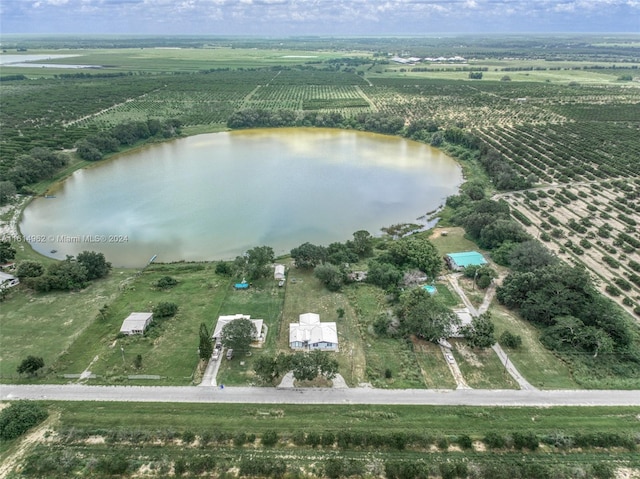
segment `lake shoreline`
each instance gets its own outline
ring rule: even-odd
[[[57,178],[55,182],[48,184],[46,189],[41,189],[39,195],[30,198],[19,206],[23,213],[32,201],[47,195],[55,196],[59,191],[63,183],[69,179],[73,174],[80,170],[89,169],[110,164],[115,159],[122,159],[123,155],[129,155],[134,154],[139,151],[143,152],[149,148],[185,140],[193,139],[202,133],[202,129],[198,129],[195,135],[182,135],[178,138],[174,138],[166,140],[140,143],[122,151],[116,153],[98,162],[92,163],[82,162],[78,162],[77,168],[73,168],[66,171],[64,176]],[[460,162],[442,149],[433,149],[442,157],[455,162],[455,167],[458,172],[458,176],[454,186],[445,182],[441,183],[447,185],[447,188],[454,188],[457,192],[460,187],[467,179],[462,166]],[[222,260],[227,257],[232,258],[236,254],[224,254],[224,251],[219,250],[215,254],[210,257],[198,258],[191,257],[187,254],[175,257],[167,258],[166,262],[170,263],[184,261],[188,262],[195,261],[211,261]],[[423,221],[418,220],[423,217],[410,218],[405,215],[404,220],[401,213],[391,219],[393,223],[402,222],[419,222],[421,230],[427,229],[433,226],[434,216],[438,216],[438,214],[427,216],[424,211],[420,214],[424,216]],[[374,137],[378,135],[374,133],[354,131],[347,129],[308,128],[312,135],[320,134],[324,133],[341,135],[344,133],[353,133],[357,135],[364,134]],[[224,131],[231,134],[251,135],[247,138],[251,139],[254,135],[260,137],[268,133],[268,130],[283,130],[279,128],[269,129],[256,128],[256,129],[245,130],[241,129]],[[389,142],[392,146],[396,145],[395,140],[402,140],[419,145],[413,148],[419,148],[430,147],[426,144],[421,142],[416,142],[398,135],[380,135],[384,142]],[[447,197],[452,193],[450,192],[438,200],[438,204],[426,205],[425,210],[429,207],[435,208],[439,213],[443,207]],[[394,156],[391,160],[383,158],[384,155],[373,156],[374,160],[371,164],[383,162],[403,161],[399,155],[397,161]],[[380,223],[378,227],[374,228],[377,236],[380,228],[388,226],[392,223],[388,221],[384,223]],[[34,248],[34,252],[41,257],[51,258],[46,252],[38,251]],[[14,223],[17,235],[21,233],[20,228],[22,226],[19,221]],[[124,261],[121,266],[126,268],[135,266]],[[315,240],[313,236],[309,241],[323,243],[322,239]],[[303,128],[290,128],[298,132],[303,132]],[[220,133],[220,129],[213,127],[213,133]],[[370,158],[368,156],[364,164],[369,165]],[[92,249],[89,243],[86,249]],[[51,247],[52,251],[60,248]],[[333,170],[332,164],[329,168],[329,170]],[[351,229],[361,229],[355,226]],[[432,168],[435,166],[431,165],[426,168]],[[263,242],[269,244],[268,239]],[[284,253],[284,250],[277,253]],[[115,226],[120,223],[114,223]],[[381,198],[384,196],[383,191]],[[358,144],[357,148],[361,148]],[[340,164],[339,160],[336,164]],[[165,165],[161,162],[160,165]],[[44,249],[41,246],[40,250]]]

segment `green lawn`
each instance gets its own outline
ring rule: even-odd
[[[539,331],[527,322],[517,317],[510,311],[494,302],[491,308],[492,318],[495,325],[495,334],[497,338],[506,330],[522,337],[522,346],[515,350],[504,348],[508,355],[509,359],[523,376],[533,385],[542,389],[580,389],[579,385],[573,380],[569,366],[555,356],[539,342]]]
[[[339,372],[345,379],[349,385],[353,386],[366,380],[365,371],[365,352],[357,323],[356,312],[345,294],[328,291],[322,283],[314,277],[312,272],[294,268],[290,268],[288,272],[282,321],[279,334],[278,345],[280,351],[289,352],[289,323],[300,321],[298,315],[309,312],[320,314],[320,321],[333,321],[337,323],[339,347],[339,352],[334,354],[339,364]],[[338,310],[344,310],[343,318],[338,318]]]
[[[453,348],[452,351],[458,365],[466,382],[470,387],[480,389],[520,389],[515,380],[507,373],[503,365],[494,351],[490,347],[483,350],[470,348],[464,341],[458,340],[451,340]]]
[[[256,358],[262,354],[275,353],[277,345],[278,333],[281,323],[281,314],[284,298],[284,288],[279,288],[273,278],[268,278],[254,282],[250,289],[233,291],[227,294],[220,308],[220,315],[244,314],[249,315],[254,319],[263,319],[268,331],[265,343],[259,348],[251,348],[250,353],[237,355],[231,360],[221,359],[221,363],[217,378],[217,383],[228,384],[245,384],[253,382],[254,373],[252,367]],[[216,317],[210,329],[215,327]]]
[[[16,372],[16,366],[28,355],[43,357],[46,368],[55,367],[55,363],[61,355],[65,355],[70,348],[91,329],[102,306],[110,303],[118,296],[121,285],[132,277],[130,271],[116,269],[107,278],[92,282],[86,289],[78,292],[61,292],[35,293],[20,287],[13,290],[6,300],[0,304],[0,378],[5,382],[20,381]]]
[[[435,228],[432,232],[430,240],[438,250],[441,255],[443,256],[449,253],[474,250],[478,250],[478,246],[474,243],[466,238],[465,235],[464,229],[460,227],[445,227],[441,228]],[[446,235],[441,234],[445,231]]]
[[[187,404],[143,403],[58,402],[50,404],[52,408],[61,410],[61,426],[98,431],[105,429],[133,429],[153,431],[169,428],[179,431],[190,430],[197,432],[206,430],[260,432],[270,429],[285,431],[339,430],[345,428],[363,431],[395,431],[423,429],[450,434],[463,432],[475,436],[482,436],[488,429],[506,432],[519,431],[523,429],[539,432],[562,431],[566,433],[606,431],[637,433],[637,407],[548,407],[532,408],[440,406],[311,405]]]
[[[91,364],[90,370],[99,377],[98,382],[121,382],[129,375],[160,375],[167,384],[189,384],[198,361],[197,351],[199,325],[203,322],[211,327],[218,315],[225,297],[232,292],[230,280],[215,275],[213,264],[175,264],[171,265],[153,265],[141,275],[121,284],[119,297],[109,305],[109,312],[106,318],[94,320],[90,325],[74,342],[54,366],[58,374],[79,374]],[[146,337],[136,336],[117,338],[122,321],[131,312],[149,311],[160,302],[174,302],[180,309],[175,317],[165,320]],[[164,291],[153,287],[154,282],[166,275],[178,278],[178,284],[172,288]],[[135,369],[133,363],[139,353],[142,357],[142,368]]]

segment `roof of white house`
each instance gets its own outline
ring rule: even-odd
[[[153,314],[150,312],[132,312],[123,322],[120,331],[122,333],[134,331],[140,331],[144,330],[149,321],[152,319]]]
[[[221,336],[223,327],[227,324],[234,320],[239,319],[246,319],[251,320],[254,325],[256,329],[256,338],[259,338],[262,330],[263,323],[263,319],[251,319],[250,315],[238,314],[233,315],[227,315],[219,316],[216,326],[212,335],[212,338],[220,338]]]
[[[300,315],[298,323],[290,323],[290,343],[297,342],[307,342],[311,344],[322,342],[338,344],[337,327],[335,322],[320,322],[318,314],[312,313],[306,313]]]
[[[299,324],[312,325],[316,324],[320,324],[320,318],[319,314],[313,313],[304,313],[299,316]],[[293,323],[291,324],[295,324],[297,323]]]

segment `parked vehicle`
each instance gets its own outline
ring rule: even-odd
[[[219,359],[220,355],[220,349],[214,349],[212,355],[211,359],[214,361],[216,361]]]
[[[228,349],[226,355],[227,360],[231,360],[233,357],[233,349]]]

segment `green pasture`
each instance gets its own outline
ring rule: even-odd
[[[14,289],[0,305],[0,377],[3,382],[32,381],[29,379],[19,378],[16,372],[17,365],[28,355],[43,357],[46,368],[56,369],[56,363],[77,347],[78,341],[86,340],[90,341],[85,347],[89,349],[88,357],[95,351],[98,346],[96,337],[91,334],[100,308],[105,304],[109,304],[119,296],[122,285],[132,279],[132,272],[125,270],[115,270],[106,278],[92,282],[86,289],[76,292],[59,292],[37,293],[22,289]],[[52,373],[46,380],[53,380],[56,373]]]
[[[480,60],[473,60],[466,64],[455,64],[421,63],[414,65],[404,65],[392,63],[385,66],[384,70],[378,69],[376,73],[370,76],[396,76],[406,78],[412,78],[467,81],[471,83],[479,83],[485,81],[502,81],[505,76],[509,77],[511,82],[547,82],[564,84],[574,82],[592,85],[625,84],[617,80],[619,76],[628,72],[619,68],[612,68],[613,62],[589,61],[553,61],[525,59],[517,59],[507,60],[496,58],[487,58]],[[481,80],[469,80],[469,69],[480,70],[486,69]],[[639,67],[639,63],[624,63],[625,68]]]
[[[328,291],[320,281],[314,277],[312,272],[295,268],[288,264],[285,298],[281,325],[278,338],[278,351],[289,352],[289,323],[299,322],[299,315],[309,312],[320,314],[320,321],[333,321],[337,323],[339,347],[339,351],[334,355],[339,364],[339,372],[349,385],[353,386],[365,380],[365,353],[358,326],[356,314],[346,295]],[[344,310],[344,316],[339,318],[338,310]]]
[[[465,381],[470,387],[478,389],[519,389],[518,385],[509,374],[492,348],[481,349],[473,349],[460,340],[451,340],[453,348],[452,352],[460,369]]]
[[[310,62],[321,62],[331,59],[359,56],[370,57],[369,53],[363,52],[327,51],[284,49],[269,49],[222,47],[213,48],[146,48],[96,49],[76,50],[71,52],[30,50],[26,54],[72,54],[77,56],[47,60],[42,60],[36,63],[57,64],[96,65],[105,67],[100,69],[40,68],[3,66],[3,75],[23,74],[30,77],[50,76],[63,73],[117,73],[130,71],[152,73],[179,72],[192,72],[222,68],[255,68],[304,65]]]
[[[203,321],[210,329],[218,316],[225,297],[232,292],[229,279],[216,276],[212,264],[177,264],[173,265],[152,265],[140,275],[131,277],[121,283],[118,297],[110,304],[105,318],[96,318],[74,342],[53,366],[56,374],[80,374],[87,368],[98,377],[98,382],[125,382],[127,375],[160,375],[166,384],[189,384],[198,361],[197,349],[199,327]],[[122,321],[132,312],[150,311],[160,302],[174,302],[180,307],[175,317],[162,320],[153,320],[158,325],[150,328],[146,336],[117,337]],[[167,290],[159,290],[152,285],[163,276],[171,276],[178,280],[178,284]],[[134,363],[137,355],[142,355],[142,367],[136,370]]]
[[[520,373],[534,386],[543,389],[580,389],[579,385],[573,380],[570,366],[557,357],[539,342],[539,331],[532,325],[526,321],[518,318],[507,309],[494,303],[491,308],[492,318],[495,325],[495,334],[497,339],[506,330],[521,336],[523,344],[517,349],[504,348],[510,361],[514,364]]]
[[[460,227],[455,227],[442,227],[434,229],[430,238],[431,243],[436,247],[439,253],[443,256],[450,253],[477,250],[478,246],[473,242],[466,238],[464,229]]]
[[[254,376],[253,365],[256,358],[263,354],[273,354],[276,350],[279,330],[282,326],[281,317],[284,298],[284,289],[277,286],[277,282],[270,277],[253,283],[248,290],[234,290],[227,294],[220,307],[220,315],[245,314],[249,315],[254,319],[263,319],[268,331],[264,344],[260,347],[253,348],[246,354],[236,354],[232,360],[220,359],[221,363],[216,381],[220,384],[245,384],[254,382]],[[217,316],[211,325],[210,329],[211,333],[215,327]]]
[[[61,412],[60,427],[94,431],[134,429],[145,431],[156,431],[168,428],[178,431],[190,430],[198,433],[208,429],[229,432],[241,430],[246,432],[260,433],[271,428],[283,432],[350,429],[356,431],[384,431],[423,430],[447,434],[465,433],[478,437],[488,431],[509,432],[526,429],[537,433],[560,431],[567,433],[606,431],[629,433],[638,432],[637,408],[631,407],[521,407],[497,407],[365,405],[300,405],[200,404],[61,402],[49,403],[50,407]]]

